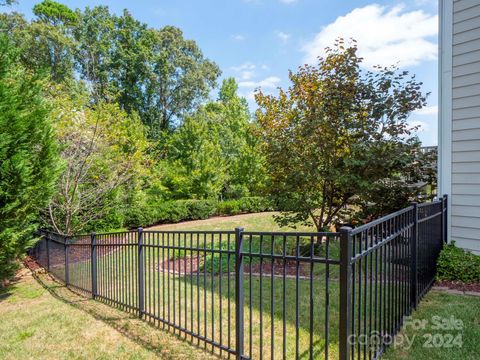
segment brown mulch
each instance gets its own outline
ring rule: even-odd
[[[444,287],[450,289],[457,290],[465,292],[476,292],[480,293],[480,283],[465,283],[458,281],[437,281],[434,286],[440,287]]]
[[[158,271],[168,271],[183,274],[197,273],[200,269],[200,266],[203,256],[188,256],[184,258],[164,261],[157,266]],[[264,275],[270,275],[272,272],[272,262],[265,260],[261,267],[259,263],[251,264],[251,274],[259,274],[261,269]],[[296,262],[293,260],[287,260],[285,263],[285,276],[296,276]],[[274,275],[279,276],[283,276],[283,260],[277,258],[274,262]],[[309,276],[309,267],[305,264],[300,264],[299,269],[299,276]],[[244,270],[248,275],[250,272],[250,266],[247,261],[244,265]]]
[[[168,271],[178,273],[187,273],[185,274],[195,273],[199,271],[200,261],[202,257],[200,256],[186,256],[188,257],[171,260],[167,260],[162,262],[158,265],[158,271]]]
[[[33,259],[29,256],[26,256],[23,261],[26,268],[30,269],[31,271],[35,271],[43,268]]]
[[[259,263],[251,265],[252,274],[259,274],[261,269],[263,274],[272,274],[272,265],[271,261],[265,261],[261,267]],[[286,260],[285,265],[285,275],[290,276],[296,276],[296,260]],[[283,276],[284,267],[283,260],[279,259],[275,259],[274,264],[273,271],[274,269],[274,275]],[[310,276],[309,268],[307,264],[299,264],[299,276]],[[244,266],[245,272],[248,273],[250,272],[250,266],[247,262]]]

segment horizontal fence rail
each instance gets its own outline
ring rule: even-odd
[[[412,311],[434,281],[438,254],[446,237],[447,197],[436,201],[412,206],[354,229],[342,228],[341,232],[249,232],[240,228],[230,231],[160,231],[139,229],[134,231],[67,236],[41,230],[41,238],[31,252],[32,257],[58,279],[80,293],[135,314],[161,328],[169,330],[191,342],[223,357],[242,359],[318,359],[322,358],[371,359],[379,357],[385,349],[386,339],[399,331],[404,317]],[[355,341],[366,334],[367,342]]]

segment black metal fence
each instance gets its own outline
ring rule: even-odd
[[[395,334],[400,330],[405,316],[409,315],[432,285],[435,280],[437,258],[446,239],[447,209],[447,197],[428,203],[416,204],[355,229],[341,228],[340,301],[340,359],[371,359],[378,358],[392,341]]]
[[[43,231],[41,239],[30,254],[52,274],[72,288],[101,301],[134,313],[160,327],[171,331],[188,340],[222,356],[240,359],[341,358],[376,358],[388,344],[386,340],[400,329],[403,316],[408,315],[434,281],[436,260],[445,238],[446,214],[446,196],[439,201],[411,206],[398,212],[355,229],[342,228],[341,233],[247,232],[240,228],[230,231],[157,231],[140,229],[136,231],[83,235],[68,237]]]

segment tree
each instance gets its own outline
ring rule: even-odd
[[[33,234],[38,224],[40,210],[46,206],[54,190],[54,185],[57,174],[57,150],[49,116],[49,107],[43,95],[45,83],[41,76],[33,76],[18,64],[18,53],[4,35],[0,35],[0,281],[10,276],[16,268],[18,258],[22,256],[28,247],[32,244]]]
[[[355,44],[347,46],[340,39],[333,49],[327,48],[325,58],[319,58],[317,66],[304,65],[295,73],[290,73],[291,86],[285,91],[281,89],[278,96],[266,95],[260,91],[255,95],[259,108],[257,115],[263,137],[268,171],[271,177],[269,187],[271,195],[285,211],[277,220],[283,224],[312,220],[319,231],[346,220],[347,214],[356,211],[356,205],[365,204],[380,188],[384,189],[393,184],[407,194],[404,198],[411,200],[416,191],[411,186],[419,179],[408,179],[406,172],[416,163],[419,143],[407,121],[409,114],[425,105],[425,97],[420,91],[421,84],[405,71],[401,72],[393,68],[377,68],[375,72],[363,71],[360,67],[362,59],[358,57]],[[396,195],[391,193],[388,198],[393,200]]]
[[[53,111],[55,122],[56,135],[59,140],[64,168],[59,180],[56,192],[45,216],[46,220],[55,231],[68,235],[91,229],[95,223],[103,219],[121,216],[121,204],[127,194],[128,187],[141,175],[146,164],[144,153],[147,144],[144,134],[144,129],[138,117],[128,115],[115,104],[100,103],[92,107],[88,107],[88,100],[84,93],[69,94],[60,89],[54,95],[55,107]],[[116,224],[111,223],[106,226],[123,226],[123,222],[119,220]]]
[[[112,86],[111,82],[112,76],[112,57],[115,35],[115,16],[110,14],[107,6],[97,6],[92,9],[87,7],[83,12],[77,12],[78,16],[80,20],[74,30],[74,35],[77,45],[75,56],[77,69],[81,75],[82,79],[86,80],[91,85],[92,95],[94,102],[104,101],[112,99],[115,91]]]
[[[0,6],[7,6],[11,5],[15,3],[17,3],[17,1],[15,0],[1,0],[0,2]]]
[[[205,58],[195,42],[184,38],[181,30],[172,26],[167,26],[159,30],[150,28],[145,24],[135,19],[126,9],[120,17],[110,14],[107,7],[96,7],[79,14],[80,21],[75,31],[75,38],[79,45],[76,54],[77,67],[83,79],[87,80],[92,86],[95,100],[103,100],[114,97],[128,113],[137,112],[148,127],[152,136],[158,137],[161,132],[171,130],[173,126],[177,125],[180,117],[190,113],[203,101],[207,98],[220,73],[217,65]]]
[[[256,126],[251,120],[246,101],[237,95],[237,85],[233,77],[224,80],[219,93],[218,101],[208,103],[186,119],[168,141],[164,164],[168,162],[169,166],[164,165],[164,184],[175,197],[218,198],[235,198],[257,194],[265,179],[265,173],[263,165],[263,158],[259,150],[259,140],[254,130]]]
[[[72,36],[72,31],[78,20],[77,14],[66,6],[57,2],[50,0],[45,0],[34,6],[33,11],[38,20],[33,21],[28,29],[27,35],[29,48],[25,49],[26,53],[25,61],[31,65],[31,68],[38,69],[47,66],[50,71],[52,80],[58,83],[72,78],[74,66],[73,59],[73,53],[75,46]]]

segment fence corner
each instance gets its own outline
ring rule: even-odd
[[[351,301],[351,275],[352,271],[351,267],[352,251],[352,228],[348,227],[342,227],[340,230],[340,313],[339,336],[339,360],[346,360],[350,359],[350,347],[349,340],[351,333]]]
[[[413,224],[411,236],[410,249],[410,272],[411,276],[410,283],[410,288],[411,306],[416,309],[418,302],[418,288],[417,284],[418,280],[418,266],[417,262],[418,238],[418,203],[412,203],[413,209]]]

